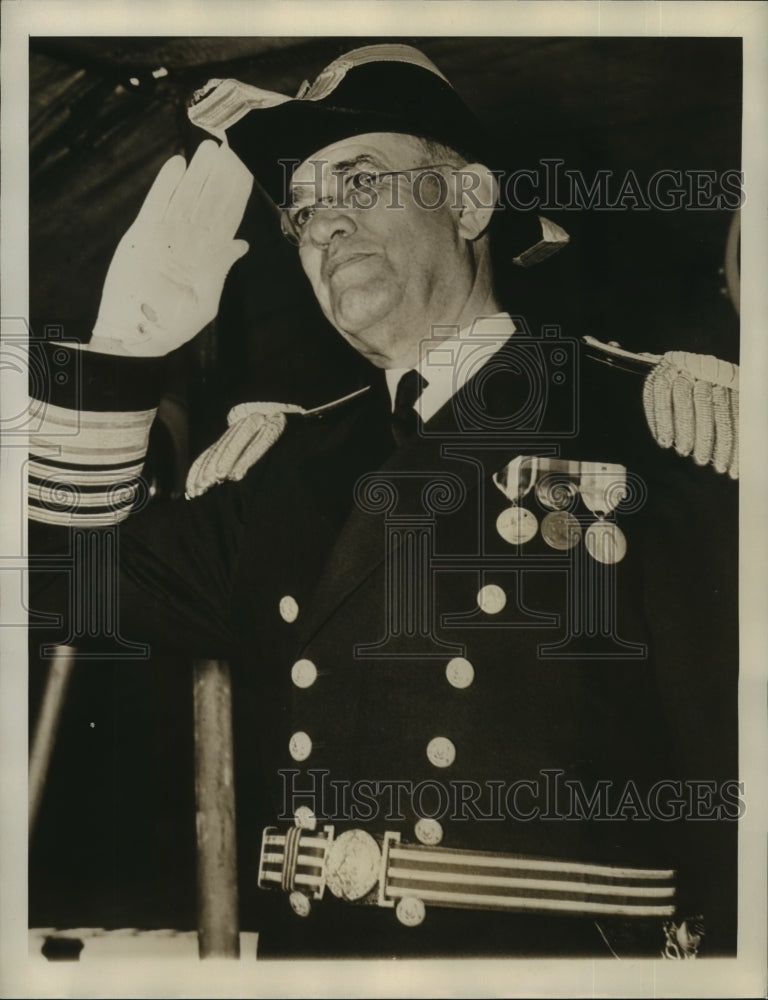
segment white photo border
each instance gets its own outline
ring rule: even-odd
[[[0,292],[3,332],[14,317],[28,317],[28,44],[30,35],[290,36],[383,35],[731,36],[744,39],[743,166],[747,199],[742,214],[741,387],[742,391],[740,549],[741,675],[739,700],[741,777],[745,781],[747,810],[739,830],[738,958],[691,962],[462,960],[433,962],[235,963],[148,960],[104,963],[46,963],[28,954],[26,883],[27,833],[27,681],[25,629],[5,628],[0,636],[0,992],[1,996],[535,996],[764,996],[766,987],[766,712],[765,662],[768,642],[765,500],[768,495],[766,432],[768,425],[768,280],[768,246],[765,221],[768,216],[768,53],[768,4],[747,2],[487,2],[483,0],[303,0],[224,0],[220,2],[127,0],[100,5],[93,0],[8,0],[2,6],[2,178]],[[3,441],[0,509],[0,558],[19,550],[18,525],[24,523],[19,483],[26,451]],[[27,391],[21,380],[3,372],[2,415],[19,413]],[[1,572],[3,606],[20,599]]]

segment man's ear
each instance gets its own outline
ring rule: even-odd
[[[496,179],[492,171],[482,163],[471,163],[454,171],[454,204],[459,212],[458,233],[468,240],[475,240],[484,233],[490,223],[498,199],[499,191]]]

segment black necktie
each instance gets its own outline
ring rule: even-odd
[[[400,378],[397,387],[391,421],[393,435],[398,446],[402,445],[405,441],[415,433],[421,422],[418,414],[414,408],[414,404],[420,396],[427,383],[421,374],[415,370],[409,370]]]

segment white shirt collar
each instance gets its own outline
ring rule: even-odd
[[[466,382],[473,375],[498,351],[515,331],[515,326],[508,313],[504,312],[490,316],[477,318],[471,325],[460,330],[452,336],[423,341],[421,345],[420,360],[417,369],[428,383],[415,405],[415,408],[424,422],[430,419]],[[395,395],[400,378],[410,369],[404,368],[386,369],[385,376],[393,408]]]

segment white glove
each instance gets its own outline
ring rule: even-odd
[[[229,148],[207,139],[201,143],[187,167],[183,156],[174,156],[165,163],[154,182],[137,217],[120,242],[110,265],[89,349],[103,353],[153,357],[166,355],[191,339],[216,316],[226,275],[233,263],[247,252],[249,243],[233,238],[241,221],[252,188],[253,176]]]

